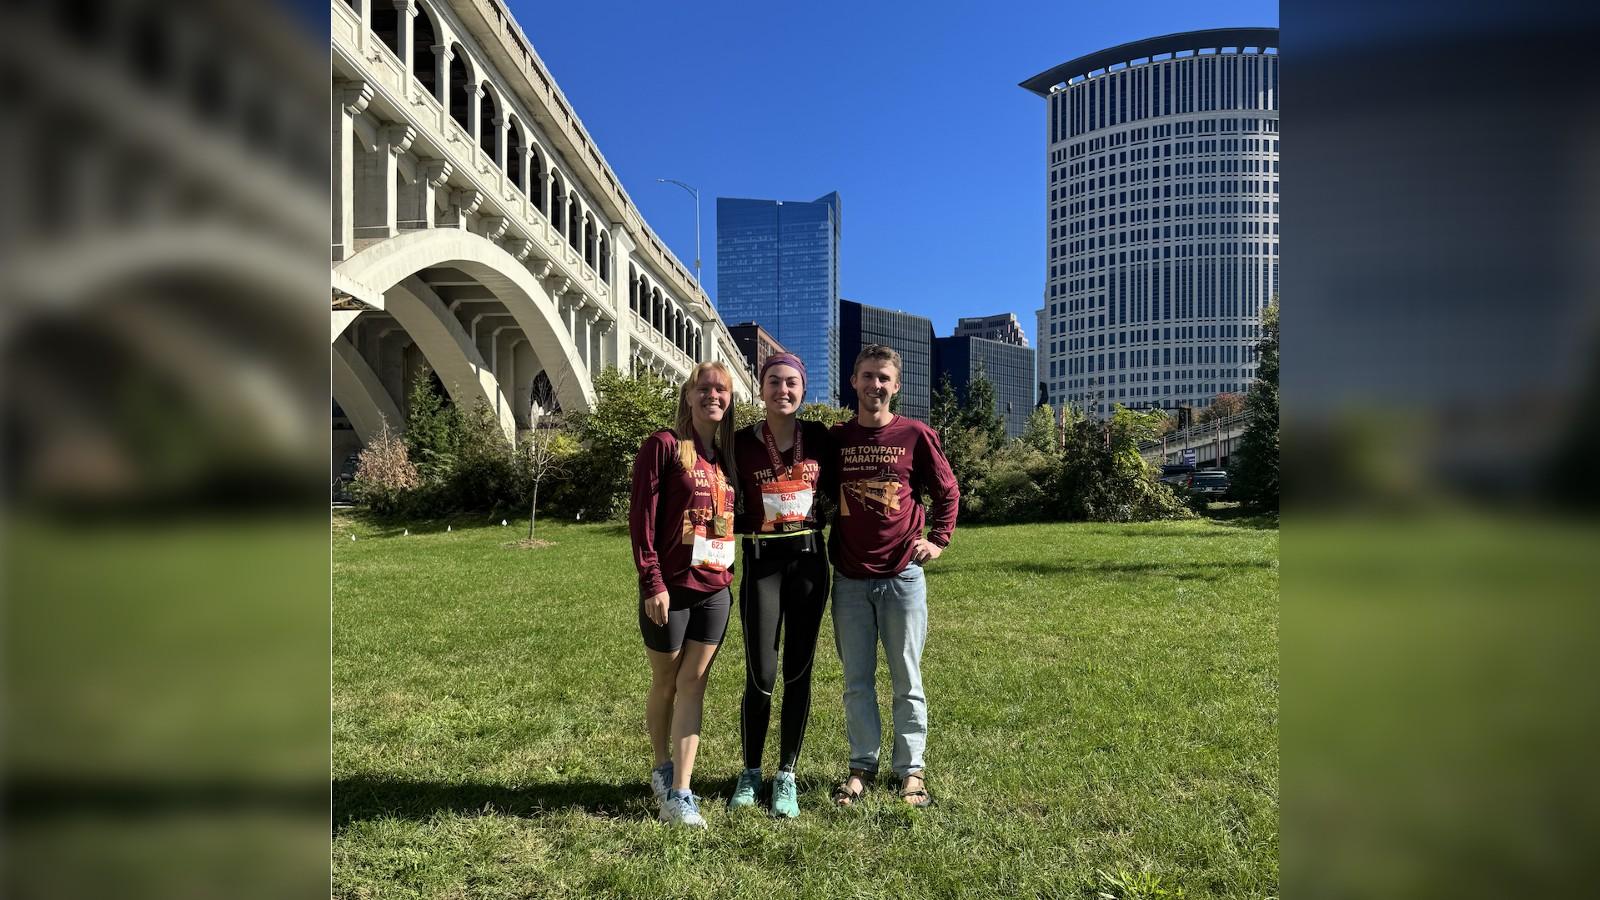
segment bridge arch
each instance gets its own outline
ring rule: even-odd
[[[398,312],[390,294],[417,295],[421,271],[442,265],[462,271],[477,281],[500,301],[526,337],[535,355],[546,370],[557,373],[558,400],[564,409],[574,411],[592,409],[595,394],[589,372],[561,317],[558,300],[537,277],[507,252],[484,237],[458,229],[433,229],[409,232],[368,247],[337,266],[338,274],[383,293],[389,312]],[[440,363],[458,373],[470,372],[474,365],[488,371],[471,340],[462,333],[460,352],[449,351],[448,359],[430,360],[444,375]],[[473,383],[511,390],[511,386],[499,386],[489,372],[488,383],[480,379],[456,384],[465,396],[473,396]],[[448,320],[443,327],[460,326],[441,305],[433,314]],[[482,397],[493,404],[497,399],[485,386]],[[442,340],[433,341],[438,352],[448,349]]]

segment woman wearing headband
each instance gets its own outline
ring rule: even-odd
[[[734,445],[742,504],[735,528],[743,537],[744,568],[739,593],[739,613],[745,647],[747,677],[741,708],[741,731],[745,767],[736,784],[730,808],[755,806],[763,785],[762,762],[781,652],[783,684],[778,771],[772,782],[770,805],[774,817],[799,816],[795,770],[810,711],[813,657],[828,595],[830,570],[815,501],[820,490],[832,483],[833,446],[826,425],[796,419],[805,394],[806,374],[802,360],[784,352],[766,359],[758,378],[766,419],[736,433]]]

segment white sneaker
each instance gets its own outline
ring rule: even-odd
[[[699,811],[695,796],[691,795],[683,797],[669,796],[660,808],[658,819],[664,823],[696,828],[707,828],[707,822]]]
[[[658,807],[665,804],[673,776],[673,762],[669,760],[660,767],[653,769],[650,776],[650,786]]]

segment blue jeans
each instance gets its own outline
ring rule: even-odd
[[[877,644],[882,640],[893,687],[893,771],[900,776],[922,769],[928,719],[920,669],[927,628],[926,589],[922,567],[912,563],[896,576],[856,580],[835,572],[832,612],[836,645],[843,669],[845,720],[853,768],[877,772],[881,742],[881,724],[876,691]]]

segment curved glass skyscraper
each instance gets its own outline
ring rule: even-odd
[[[1278,28],[1234,28],[1187,32],[1138,41],[1070,60],[1020,84],[1048,102],[1045,332],[1038,335],[1039,367],[1048,400],[1105,416],[1116,403],[1131,407],[1204,407],[1219,393],[1244,391],[1254,376],[1261,310],[1278,292],[1279,155]]]

